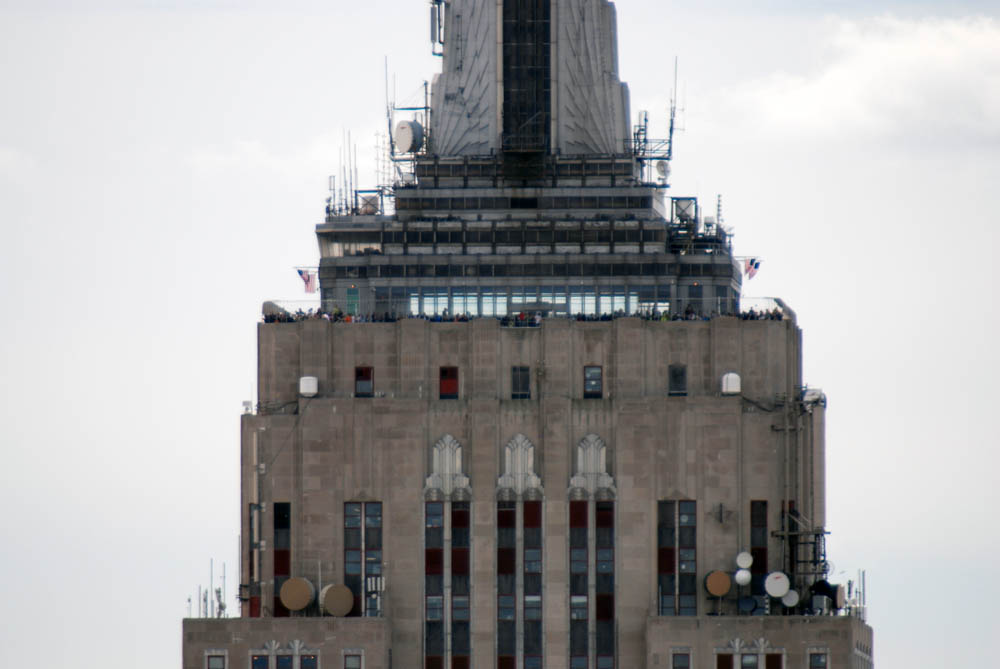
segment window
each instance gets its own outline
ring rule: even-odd
[[[512,369],[511,399],[530,399],[530,368],[526,366],[514,366]]]
[[[659,609],[661,615],[672,615],[693,616],[697,614],[696,547],[696,501],[660,501],[658,505],[658,525],[657,529]]]
[[[765,656],[765,669],[783,669],[783,654],[772,653]]]
[[[668,396],[687,396],[687,371],[685,365],[675,364],[669,365],[669,377]]]
[[[269,655],[251,655],[251,669],[269,669]]]
[[[293,669],[293,655],[277,655],[276,658],[276,669]]]
[[[753,595],[761,596],[766,594],[765,583],[768,567],[768,554],[767,501],[759,500],[753,500],[750,504],[750,528],[751,534],[750,543],[753,562],[751,569],[752,576],[751,591]]]
[[[584,366],[584,398],[602,398],[603,394],[602,367],[598,366]]]
[[[273,506],[274,510],[273,521],[274,538],[273,543],[273,564],[274,586],[273,609],[275,617],[286,617],[290,615],[289,611],[281,601],[280,596],[281,587],[290,576],[291,571],[290,566],[290,502],[275,502]]]
[[[689,653],[674,653],[672,656],[672,665],[671,669],[690,669],[691,666]]]
[[[755,654],[742,654],[740,664],[741,669],[758,669],[759,665],[759,657]]]
[[[458,399],[458,367],[440,367],[440,381],[439,398],[443,400],[448,399]]]
[[[614,501],[596,501],[595,544],[596,551],[595,562],[596,571],[595,578],[595,628],[597,663],[598,669],[614,669],[615,641],[614,549]]]
[[[302,655],[300,658],[300,669],[318,669],[318,659],[316,655],[311,654],[309,655]]]
[[[825,669],[828,665],[826,652],[817,653],[812,651],[809,655],[809,669]]]
[[[225,669],[225,656],[217,655],[207,656],[207,661],[206,665],[207,669]]]
[[[370,398],[374,396],[373,387],[373,367],[356,367],[355,372],[355,397],[362,398]]]
[[[344,655],[344,669],[361,669],[362,665],[362,659],[361,655]]]
[[[497,667],[501,669],[508,667],[516,667],[517,640],[516,627],[516,554],[517,549],[516,532],[516,521],[517,507],[515,501],[497,501]]]
[[[344,584],[352,590],[355,599],[353,608],[349,615],[376,617],[381,615],[382,570],[382,505],[378,502],[349,502],[344,504]]]

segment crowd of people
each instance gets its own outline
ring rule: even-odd
[[[265,323],[286,323],[310,320],[324,320],[332,322],[359,323],[389,323],[404,319],[422,319],[431,322],[466,322],[480,318],[494,318],[504,327],[539,327],[545,318],[566,318],[578,321],[610,321],[620,318],[637,318],[649,321],[708,321],[721,316],[730,316],[745,320],[783,320],[785,316],[780,309],[758,310],[754,308],[735,314],[727,314],[716,312],[705,314],[699,313],[691,304],[681,313],[662,312],[656,309],[630,314],[620,310],[612,313],[596,314],[555,315],[536,311],[526,311],[500,316],[472,316],[466,313],[454,315],[448,313],[432,315],[411,315],[399,316],[394,313],[348,314],[336,307],[332,312],[311,309],[292,312],[283,310],[266,313],[263,318]]]

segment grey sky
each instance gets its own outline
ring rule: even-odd
[[[0,666],[175,668],[180,661],[180,620],[199,583],[207,584],[209,558],[228,561],[230,594],[236,581],[239,402],[253,397],[256,323],[263,299],[303,299],[294,266],[317,264],[314,234],[345,130],[351,130],[369,177],[375,132],[383,127],[383,57],[388,55],[399,101],[415,95],[438,66],[426,45],[426,6],[417,0],[345,2],[105,2],[0,2],[0,290],[6,323],[0,331],[0,417],[5,427],[0,488],[7,541],[1,554]],[[618,0],[621,75],[632,87],[632,110],[650,109],[656,133],[663,131],[674,55],[680,56],[682,121],[674,162],[674,195],[698,194],[712,208],[718,192],[739,254],[762,256],[762,269],[745,293],[782,296],[797,310],[805,335],[805,378],[828,393],[830,556],[845,579],[868,568],[878,666],[978,666],[993,656],[995,577],[998,442],[991,417],[998,373],[997,214],[1000,204],[1000,12],[993,3],[730,2],[712,3]]]

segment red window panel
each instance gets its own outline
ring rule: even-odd
[[[274,560],[274,572],[275,576],[286,576],[290,575],[290,550],[276,550],[273,552]]]
[[[456,399],[458,395],[458,367],[440,367],[440,399]]]
[[[751,567],[751,572],[756,575],[763,575],[767,573],[768,559],[768,548],[751,548],[751,555],[753,559],[753,563]]]
[[[531,528],[540,528],[542,523],[541,514],[542,505],[540,501],[527,501],[523,503],[524,527]]]
[[[444,669],[444,661],[442,657],[438,656],[427,656],[425,659],[425,669]]]
[[[453,656],[452,661],[452,669],[470,669],[470,658],[467,656]]]
[[[516,566],[516,549],[510,548],[502,548],[497,550],[497,561],[498,559],[497,572],[500,574],[514,574]]]
[[[470,525],[469,515],[470,513],[468,509],[453,509],[452,514],[452,527],[457,528],[468,528]]]
[[[716,662],[716,669],[734,669],[734,656],[731,654],[718,654]]]
[[[251,596],[249,602],[250,617],[255,618],[260,617],[261,613],[261,605],[259,596]]]
[[[502,509],[497,511],[497,522],[499,527],[508,528],[512,528],[516,527],[516,510],[512,509]]]
[[[469,574],[469,550],[465,548],[454,548],[452,551],[452,573],[457,574]]]
[[[783,665],[782,661],[783,657],[781,654],[767,654],[765,657],[765,669],[783,669]]]
[[[443,574],[443,549],[426,549],[425,554],[425,574]]]
[[[614,620],[614,594],[596,594],[596,620]]]
[[[658,549],[658,573],[670,574],[675,573],[676,569],[675,554],[675,549],[672,547],[662,547]]]
[[[607,508],[611,504],[603,503],[599,503],[597,508],[596,517],[596,527],[603,528],[612,528],[614,525],[614,515],[613,508]]]
[[[576,528],[588,528],[587,515],[587,501],[570,501],[570,526]]]
[[[513,656],[499,656],[497,662],[497,669],[516,669],[516,658]]]

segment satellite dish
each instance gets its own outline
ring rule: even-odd
[[[328,585],[323,588],[320,597],[320,603],[323,610],[330,615],[339,617],[343,617],[350,613],[354,603],[354,597],[352,592],[346,585]]]
[[[314,601],[316,593],[315,589],[311,582],[303,578],[293,577],[285,581],[280,590],[280,599],[283,605],[290,611],[300,611],[304,609]]]
[[[424,132],[422,126],[416,121],[403,120],[397,125],[394,137],[397,149],[403,153],[412,153],[420,150],[423,144],[424,136]]]
[[[789,590],[781,599],[782,603],[785,607],[792,608],[796,606],[799,603],[800,597],[796,590]]]
[[[710,572],[706,577],[705,582],[706,589],[713,597],[722,597],[729,593],[732,586],[731,576],[723,571],[718,570]]]
[[[749,585],[752,580],[752,576],[751,572],[747,569],[739,569],[735,574],[734,579],[737,584],[741,586]]]
[[[776,571],[767,575],[764,585],[766,593],[774,598],[782,598],[790,591],[790,581],[787,575],[780,571]]]
[[[659,176],[664,178],[668,176],[670,172],[669,164],[665,161],[660,160],[655,163],[655,167],[656,171]]]
[[[739,598],[738,603],[738,610],[743,613],[751,613],[757,608],[757,602],[755,598],[750,596],[744,596]]]
[[[741,569],[748,569],[752,566],[753,562],[753,558],[750,552],[743,551],[739,553],[736,557],[736,565]]]

